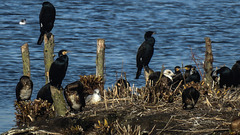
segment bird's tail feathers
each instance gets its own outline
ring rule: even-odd
[[[42,44],[44,38],[44,34],[42,33],[41,33],[38,40],[37,44],[40,45]]]

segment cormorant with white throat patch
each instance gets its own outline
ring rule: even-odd
[[[26,100],[30,100],[32,93],[33,87],[33,83],[30,78],[31,77],[26,76],[22,76],[19,81],[16,87],[16,94],[17,102]]]
[[[148,69],[148,65],[151,59],[154,52],[154,47],[155,41],[154,37],[151,36],[155,33],[151,31],[147,31],[144,36],[145,40],[138,49],[137,55],[136,58],[136,65],[138,69],[137,73],[136,74],[136,79],[138,79],[141,74],[141,71],[144,66],[147,71]]]
[[[38,40],[37,44],[40,45],[42,44],[44,38],[44,34],[48,34],[52,29],[54,26],[54,24],[56,13],[55,7],[49,2],[43,2],[41,11],[39,17],[40,31],[41,33]]]
[[[69,84],[65,87],[64,94],[66,100],[68,104],[71,109],[71,111],[82,111],[82,107],[85,107],[85,101],[83,91],[84,88],[82,83],[80,81],[76,81],[74,82]]]

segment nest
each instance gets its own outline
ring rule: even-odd
[[[95,89],[99,89],[100,90],[100,94],[103,95],[104,81],[102,76],[91,75],[85,76],[87,75],[81,76],[80,74],[80,80],[81,82],[84,86],[84,92],[82,92],[86,95],[93,94],[93,92]]]
[[[16,102],[15,100],[15,105],[16,113],[15,111],[17,125],[20,126],[29,125],[31,121],[32,122],[39,121],[39,120],[46,119],[50,118],[54,116],[54,112],[52,108],[51,109],[51,104],[46,101],[36,99],[33,101],[24,101]]]

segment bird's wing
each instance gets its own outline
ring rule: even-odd
[[[136,60],[137,63],[137,67],[142,66],[142,62],[144,54],[146,50],[146,44],[144,41],[138,49]]]
[[[20,89],[21,90],[23,86],[21,82],[18,82],[17,86],[16,87],[16,97],[18,101],[19,99],[20,95],[19,97],[20,93]]]

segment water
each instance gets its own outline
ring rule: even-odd
[[[240,2],[230,2],[227,0],[204,0],[200,1],[188,0],[180,2],[176,0],[138,0],[134,1],[124,0],[80,0],[72,0],[68,1],[62,0],[51,0],[56,9],[57,14],[55,24],[52,32],[55,36],[55,54],[62,49],[67,49],[72,51],[69,55],[70,60],[67,74],[63,83],[64,88],[69,83],[79,79],[79,75],[86,75],[95,74],[95,61],[96,43],[98,38],[104,38],[106,43],[106,87],[111,87],[114,83],[116,79],[116,71],[119,78],[121,71],[127,72],[127,79],[136,86],[140,87],[144,85],[144,78],[142,74],[138,80],[134,79],[136,71],[135,60],[137,50],[139,46],[143,41],[143,36],[146,31],[151,30],[157,32],[154,36],[156,40],[155,51],[149,66],[156,71],[161,70],[162,64],[167,68],[172,69],[178,65],[195,64],[191,57],[191,49],[198,59],[200,63],[204,61],[205,45],[204,37],[210,37],[213,42],[214,66],[220,66],[225,65],[231,67],[239,58],[238,54],[240,53],[239,45],[240,41],[239,35],[240,31]],[[42,1],[18,0],[1,0],[0,9],[0,48],[1,52],[0,67],[0,104],[0,133],[8,130],[15,125],[14,119],[15,119],[14,111],[15,89],[17,83],[22,74],[22,64],[20,46],[27,42],[30,50],[31,75],[34,85],[34,89],[32,99],[36,98],[37,91],[45,84],[43,54],[43,45],[39,46],[36,43],[40,33],[39,30],[38,18]],[[23,18],[27,19],[27,25],[19,25],[18,22]]]

